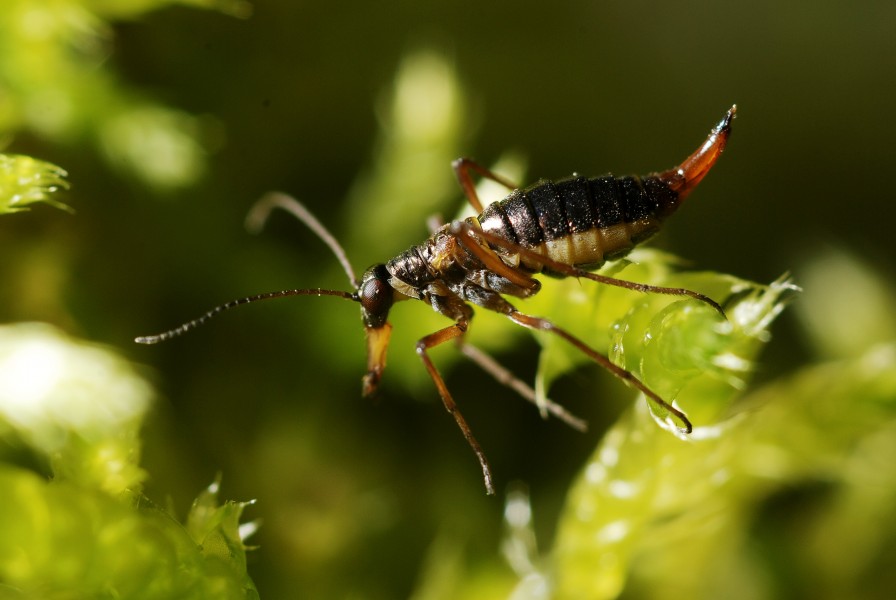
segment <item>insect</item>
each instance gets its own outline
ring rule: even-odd
[[[674,417],[681,433],[691,433],[692,425],[684,413],[648,388],[641,380],[550,320],[520,312],[506,297],[525,299],[539,292],[541,285],[534,274],[583,278],[636,291],[692,297],[707,304],[724,316],[722,308],[713,300],[692,290],[655,286],[618,279],[592,272],[608,260],[619,258],[652,236],[705,176],[726,146],[737,107],[733,105],[699,148],[675,168],[641,177],[631,176],[572,177],[555,182],[542,180],[523,189],[466,157],[452,163],[463,192],[478,215],[439,226],[429,238],[389,260],[366,269],[359,281],[339,243],[302,204],[283,194],[271,193],[256,205],[254,220],[263,220],[273,207],[285,208],[312,229],[333,251],[346,273],[354,292],[316,288],[284,290],[237,299],[217,307],[200,317],[162,334],[135,338],[137,343],[152,344],[183,334],[220,313],[240,305],[262,300],[301,295],[334,296],[360,303],[367,344],[367,370],[362,380],[364,396],[374,394],[383,374],[391,332],[388,316],[394,304],[403,300],[420,299],[454,323],[419,339],[415,347],[443,402],[479,461],[487,493],[495,494],[492,473],[484,453],[430,357],[429,350],[454,339],[462,351],[499,381],[534,402],[534,391],[481,351],[463,341],[477,306],[501,314],[519,326],[559,336],[608,371],[641,392]],[[503,199],[483,208],[475,189],[473,173],[501,184],[513,191]],[[584,424],[551,402],[548,411],[581,429]]]

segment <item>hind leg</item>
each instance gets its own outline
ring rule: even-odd
[[[517,324],[530,329],[548,332],[561,338],[576,348],[596,363],[624,382],[641,392],[677,420],[679,430],[683,433],[691,433],[693,428],[687,416],[653,391],[631,372],[615,364],[608,358],[592,348],[579,338],[547,319],[526,314],[519,311],[498,293],[469,285],[465,291],[467,300],[477,305],[504,315]]]
[[[483,166],[468,158],[460,158],[451,163],[460,184],[469,202],[477,213],[482,213],[484,208],[478,196],[470,171],[474,171],[484,178],[494,181],[512,190],[518,187],[512,182],[502,176],[496,174]]]
[[[533,263],[539,263],[549,270],[564,276],[589,279],[596,282],[641,292],[668,295],[688,296],[709,305],[723,317],[727,319],[724,311],[719,304],[707,296],[688,289],[657,286],[634,282],[598,274],[574,266],[559,262],[493,234],[474,227],[466,221],[455,221],[450,224],[450,232],[457,235],[464,247],[474,254],[491,270],[519,285],[525,286],[525,281],[536,281],[519,269],[506,264],[497,255],[483,248],[480,240],[494,247],[501,248],[524,258]]]

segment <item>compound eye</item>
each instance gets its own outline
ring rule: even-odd
[[[391,290],[387,284],[377,279],[371,279],[366,282],[362,288],[360,296],[360,300],[363,307],[370,312],[381,312],[378,310],[388,297]]]
[[[381,327],[385,324],[388,313],[393,303],[393,290],[386,280],[374,277],[369,279],[363,283],[360,290],[359,297],[364,314],[365,324],[369,327]]]

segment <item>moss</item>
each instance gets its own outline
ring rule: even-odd
[[[0,214],[29,210],[30,205],[41,202],[68,211],[72,210],[66,205],[54,198],[60,190],[68,188],[66,179],[67,173],[62,169],[52,164],[26,156],[16,155],[0,154]]]
[[[252,598],[258,596],[246,571],[244,539],[254,528],[238,524],[245,503],[217,502],[217,484],[197,498],[184,525],[146,499],[141,493],[140,442],[139,431],[151,402],[151,390],[125,361],[109,350],[72,339],[43,324],[20,324],[0,327],[0,435],[5,451],[0,456],[0,488],[4,496],[0,511],[0,576],[6,593],[18,592],[22,597],[59,598],[84,597],[157,598]]]

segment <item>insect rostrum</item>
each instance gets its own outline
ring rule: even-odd
[[[306,208],[286,194],[272,193],[263,198],[253,210],[255,220],[262,221],[275,206],[288,210],[313,230],[334,251],[355,289],[351,292],[315,288],[276,291],[231,301],[166,333],[136,338],[137,343],[153,344],[184,333],[225,310],[253,301],[297,295],[332,295],[359,302],[367,341],[368,369],[362,380],[365,397],[375,392],[384,370],[391,329],[387,316],[395,303],[410,299],[422,300],[451,320],[453,324],[421,338],[415,348],[434,383],[448,412],[452,415],[480,463],[488,494],[495,493],[491,470],[481,448],[429,355],[429,349],[454,339],[462,342],[477,306],[500,313],[520,326],[556,334],[670,413],[683,433],[691,433],[692,425],[684,413],[649,389],[641,380],[550,320],[521,312],[504,297],[528,298],[538,292],[542,284],[532,276],[543,273],[559,277],[577,277],[642,292],[689,296],[710,305],[724,316],[721,307],[708,297],[687,289],[659,287],[617,279],[592,272],[608,260],[618,258],[652,236],[705,176],[726,146],[736,109],[733,105],[700,147],[676,167],[641,177],[607,175],[589,178],[575,175],[557,182],[541,180],[523,190],[468,158],[458,159],[452,164],[467,198],[479,215],[444,225],[423,242],[409,248],[388,261],[366,269],[359,282],[340,245]],[[462,351],[494,377],[533,401],[534,391],[476,348],[463,344]],[[483,208],[475,189],[472,173],[497,181],[513,190],[506,198]],[[577,428],[584,425],[552,402],[547,409]]]

